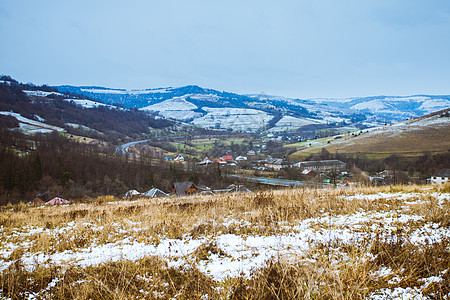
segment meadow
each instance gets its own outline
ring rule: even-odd
[[[283,299],[444,299],[450,297],[450,186],[411,186],[361,187],[318,189],[290,189],[244,193],[120,201],[111,196],[103,196],[91,201],[59,206],[32,206],[24,204],[3,206],[0,212],[0,296],[5,299]]]

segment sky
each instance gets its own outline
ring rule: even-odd
[[[222,1],[200,0],[137,0],[121,1],[79,0],[75,1],[47,0],[0,1],[0,74],[6,74],[22,82],[53,85],[89,85],[133,89],[197,85],[222,91],[257,94],[263,91],[267,94],[298,98],[344,97],[383,95],[450,94],[450,0],[270,0],[234,0]]]

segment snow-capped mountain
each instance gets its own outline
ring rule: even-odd
[[[178,120],[207,128],[254,132],[268,130],[272,132],[280,132],[296,130],[309,126],[323,127],[356,125],[361,127],[394,122],[421,116],[432,112],[450,107],[450,96],[432,96],[428,95],[406,96],[387,96],[323,99],[294,99],[277,96],[259,95],[244,95],[207,89],[196,86],[188,86],[176,88],[171,87],[140,90],[111,89],[100,87],[85,87],[61,86],[57,88],[62,92],[76,93],[95,100],[111,104],[119,104],[129,108],[134,107],[144,111],[155,113],[164,118]]]

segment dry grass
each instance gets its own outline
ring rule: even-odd
[[[116,201],[107,195],[88,203],[49,207],[34,207],[21,204],[0,208],[0,248],[4,262],[9,264],[0,275],[0,296],[19,300],[33,294],[36,298],[116,299],[167,299],[171,298],[188,299],[295,299],[363,299],[389,288],[417,288],[420,292],[438,299],[446,297],[450,292],[450,244],[444,233],[439,240],[418,243],[411,239],[415,231],[429,229],[446,231],[450,226],[450,198],[437,196],[449,192],[449,185],[440,187],[423,186],[357,187],[346,189],[292,189],[260,192],[253,194],[230,194],[161,199],[139,199],[135,201]],[[217,237],[228,235],[242,237],[244,241],[249,237],[278,237],[301,233],[296,226],[309,219],[309,227],[317,234],[349,231],[359,237],[353,242],[345,243],[337,239],[312,242],[307,250],[288,256],[280,254],[267,260],[264,267],[252,269],[250,276],[243,274],[216,280],[201,271],[201,267],[215,259],[232,262],[237,258],[217,243]],[[157,247],[164,241],[179,241],[186,243],[192,240],[200,241],[192,252],[180,256],[184,262],[181,267],[174,263],[178,258],[166,258],[151,255],[133,260],[122,259],[84,266],[73,262],[66,264],[37,263],[30,269],[23,258],[39,255],[52,255],[60,253],[78,253],[104,245],[118,245],[135,242]],[[364,223],[336,225],[333,221],[363,214],[379,215],[392,221],[373,218]],[[436,277],[440,280],[424,285],[424,278]],[[402,216],[421,217],[401,222]]]

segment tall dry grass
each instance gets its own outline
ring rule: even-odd
[[[318,244],[294,260],[281,257],[270,259],[263,268],[254,270],[250,277],[242,276],[217,282],[200,272],[194,265],[200,261],[208,260],[211,254],[222,256],[228,255],[213,242],[213,238],[221,234],[252,235],[276,235],[290,232],[289,225],[294,225],[306,219],[328,216],[350,215],[360,212],[399,212],[423,216],[423,220],[411,225],[412,230],[427,222],[436,223],[442,229],[450,226],[450,200],[438,201],[431,193],[448,193],[448,187],[412,186],[389,187],[354,187],[347,189],[292,189],[246,193],[161,199],[140,199],[133,201],[116,201],[106,196],[87,203],[48,207],[35,207],[23,205],[4,207],[0,210],[1,248],[11,242],[20,245],[5,260],[14,262],[0,274],[1,296],[6,298],[21,299],[33,294],[38,298],[72,299],[167,299],[171,298],[192,299],[225,299],[363,299],[381,289],[397,286],[423,287],[422,278],[439,275],[442,281],[428,285],[423,292],[438,299],[450,294],[450,250],[448,240],[417,246],[410,242],[402,225],[388,235],[381,235],[373,239],[368,233],[366,239],[358,244]],[[134,261],[111,262],[89,267],[39,265],[33,270],[27,270],[19,259],[26,253],[55,253],[79,250],[125,239],[156,245],[164,238],[177,239],[202,238],[211,241],[201,245],[192,255],[194,260],[190,266],[174,268],[158,257],[150,257]],[[406,209],[404,199],[389,197],[375,201],[361,198],[351,199],[347,197],[358,194],[374,195],[378,193],[417,193],[412,197],[417,201]],[[381,268],[388,268],[393,271],[384,277],[377,275]],[[231,220],[237,221],[225,227],[224,223]],[[393,277],[398,277],[400,281],[393,284]]]

